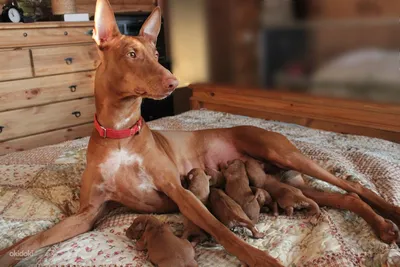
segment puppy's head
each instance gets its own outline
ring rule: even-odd
[[[255,186],[256,187],[262,188],[267,178],[262,166],[257,160],[253,159],[248,159],[245,164],[246,171],[251,185]]]
[[[235,177],[238,178],[242,178],[246,176],[245,166],[242,160],[238,159],[236,159],[234,160],[228,161],[227,165],[221,167],[223,173],[225,177],[229,177],[231,178]]]
[[[203,169],[198,168],[194,168],[196,169],[193,169],[189,172],[187,177],[189,186],[188,187],[189,190],[198,198],[204,203],[203,201],[204,201],[208,198],[209,192],[210,180],[211,176],[206,175],[206,174]]]
[[[187,176],[189,186],[190,185],[197,185],[205,187],[208,187],[209,185],[209,181],[211,177],[205,173],[205,171],[199,168],[194,168],[189,172]]]
[[[126,236],[131,239],[140,239],[144,233],[149,222],[151,222],[151,216],[147,215],[145,216],[140,216],[135,219],[134,220],[132,224],[127,230],[126,232]]]

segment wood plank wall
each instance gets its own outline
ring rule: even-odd
[[[109,0],[115,12],[139,11],[151,11],[157,3],[157,0]],[[96,0],[76,0],[77,10],[78,13],[88,13],[93,14],[95,10]],[[0,4],[1,6],[8,1],[6,0],[0,0]]]

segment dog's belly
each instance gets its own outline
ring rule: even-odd
[[[232,143],[221,138],[213,138],[207,145],[207,151],[204,157],[206,167],[214,169],[218,169],[220,164],[224,164],[231,160],[238,159],[246,160],[246,156],[239,152],[236,148]]]
[[[169,148],[175,156],[177,168],[180,174],[181,175],[185,175],[194,168],[207,168],[218,169],[219,164],[236,159],[247,159],[246,155],[239,152],[233,143],[230,137],[231,133],[231,129],[214,129],[212,130],[203,130],[192,132],[160,132],[168,141]]]

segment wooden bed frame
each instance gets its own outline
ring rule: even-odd
[[[299,124],[307,127],[341,133],[361,135],[389,140],[400,144],[400,105],[378,103],[323,97],[319,97],[288,92],[274,91],[263,89],[227,86],[208,84],[193,84],[189,86],[193,92],[191,99],[191,110],[204,109],[225,112],[259,118]]]

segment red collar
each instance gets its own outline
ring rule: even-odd
[[[117,139],[121,139],[133,136],[139,133],[142,127],[143,123],[143,119],[141,116],[139,119],[131,128],[121,130],[117,130],[109,128],[104,128],[106,127],[101,126],[97,119],[97,117],[95,114],[94,119],[94,124],[96,129],[100,136],[104,138]]]

